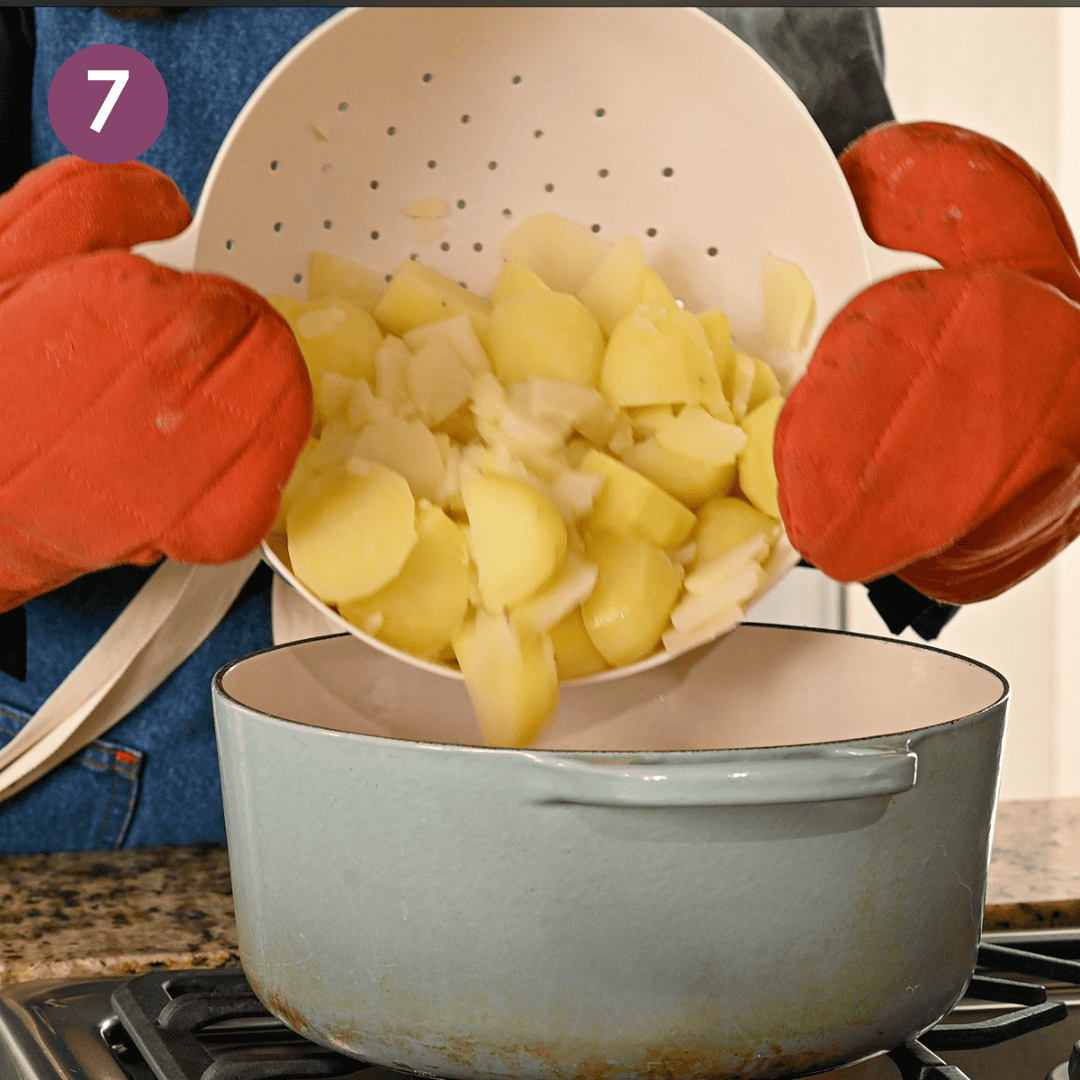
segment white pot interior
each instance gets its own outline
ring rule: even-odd
[[[580,687],[565,683],[558,715],[534,746],[539,749],[641,751],[750,748],[846,741],[902,733],[956,720],[991,706],[1009,690],[1004,679],[990,669],[941,650],[878,638],[784,627],[743,625],[698,659],[692,655],[667,668],[618,682]],[[250,709],[308,726],[406,740],[480,746],[482,742],[464,684],[410,668],[402,680],[402,663],[346,635],[297,643],[245,658],[226,671],[221,684],[226,694]]]

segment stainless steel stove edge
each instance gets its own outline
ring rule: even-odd
[[[110,1051],[103,1030],[115,1019],[106,1005],[113,990],[127,981],[125,976],[108,978],[56,979],[13,984],[0,990],[0,1080],[88,1080],[131,1080]]]

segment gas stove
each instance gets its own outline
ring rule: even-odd
[[[240,968],[209,970],[158,971],[128,978],[54,980],[15,984],[0,991],[0,1080],[271,1080],[313,1077],[393,1080],[402,1074],[348,1058],[309,1042],[268,1014],[251,990]],[[979,953],[979,965],[964,999],[940,1025],[889,1054],[825,1075],[847,1080],[1080,1080],[1080,930],[987,935]]]

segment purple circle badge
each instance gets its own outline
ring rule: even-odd
[[[52,80],[48,98],[49,119],[59,140],[73,155],[96,163],[113,164],[136,158],[150,147],[161,134],[168,114],[168,96],[164,81],[154,64],[139,51],[121,45],[103,44],[83,48],[63,63]]]

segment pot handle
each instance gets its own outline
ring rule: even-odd
[[[917,756],[906,743],[895,747],[846,746],[824,747],[780,757],[746,757],[723,761],[675,763],[671,762],[606,764],[598,761],[558,755],[531,755],[534,763],[544,770],[542,801],[604,806],[655,807],[687,807],[757,805],[834,801],[896,795],[910,790],[916,782]]]

